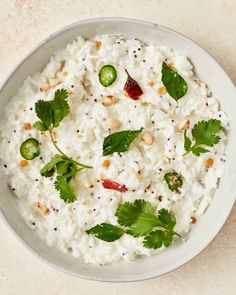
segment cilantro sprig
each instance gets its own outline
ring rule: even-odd
[[[207,121],[200,121],[194,125],[194,126],[192,130],[192,136],[195,141],[193,145],[191,140],[187,135],[187,133],[185,129],[184,138],[184,147],[186,151],[183,155],[184,156],[191,152],[196,156],[200,156],[200,154],[209,152],[209,150],[202,146],[207,146],[211,147],[217,144],[220,140],[220,138],[218,134],[221,130],[222,129],[220,120],[215,119],[211,119]]]
[[[99,239],[104,240],[102,241],[112,242],[122,237],[125,233],[133,236],[134,237],[144,237],[143,243],[144,247],[149,248],[155,249],[159,248],[163,246],[167,247],[171,245],[174,236],[181,236],[173,230],[176,224],[176,219],[174,215],[166,209],[163,208],[158,211],[158,214],[155,213],[155,210],[151,204],[151,203],[141,199],[137,199],[133,203],[127,202],[118,206],[116,213],[117,220],[120,226],[116,226],[111,224],[106,223],[102,223],[95,226],[86,231],[88,234],[92,234]]]
[[[35,109],[36,115],[40,119],[33,124],[33,128],[42,132],[47,131],[49,132],[52,143],[59,153],[54,156],[51,161],[42,168],[40,172],[42,176],[49,177],[56,171],[58,175],[55,182],[55,187],[59,192],[61,198],[66,202],[72,202],[77,198],[70,184],[71,178],[75,176],[77,172],[81,171],[83,169],[88,168],[92,168],[91,166],[85,165],[76,161],[64,153],[57,145],[54,138],[53,134],[53,130],[58,127],[60,123],[70,112],[70,108],[67,100],[68,96],[67,90],[61,89],[56,91],[53,99],[48,101],[38,100],[35,104]]]

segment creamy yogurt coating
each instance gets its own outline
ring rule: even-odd
[[[117,262],[121,260],[131,260],[141,255],[152,255],[161,250],[149,250],[142,245],[143,238],[135,238],[126,234],[116,241],[109,243],[87,234],[86,230],[102,222],[118,225],[115,213],[119,204],[137,199],[144,199],[152,203],[156,209],[166,208],[175,214],[177,220],[176,231],[185,237],[191,227],[191,217],[199,218],[205,211],[212,199],[224,170],[226,137],[225,131],[220,132],[221,141],[216,145],[209,148],[210,152],[197,157],[191,153],[184,157],[184,134],[178,130],[178,125],[187,118],[190,120],[190,129],[200,120],[219,119],[224,130],[229,129],[229,120],[225,113],[220,110],[219,101],[209,90],[206,85],[195,77],[192,65],[185,56],[164,46],[144,43],[137,39],[126,40],[123,36],[103,35],[87,41],[80,37],[55,54],[42,72],[27,78],[15,96],[7,105],[1,127],[1,161],[8,179],[8,184],[17,196],[19,209],[26,223],[50,246],[83,258],[86,262],[100,265]],[[33,124],[37,119],[34,109],[35,102],[40,99],[48,100],[53,98],[55,90],[66,88],[69,93],[70,114],[63,120],[55,131],[55,135],[58,146],[74,159],[88,165],[92,165],[94,169],[86,169],[76,175],[72,183],[78,199],[73,203],[65,203],[60,197],[54,186],[56,175],[47,178],[40,175],[40,170],[57,152],[51,142],[47,133],[42,133],[36,130],[23,130],[22,125],[26,122]],[[127,152],[102,157],[103,139],[111,133],[121,130],[136,130],[142,127],[154,135],[153,145],[146,145],[139,135]],[[172,65],[188,84],[188,93],[177,102],[167,93],[159,95],[157,89],[163,86],[161,79],[161,68],[163,60]],[[21,143],[30,136],[40,141],[41,155],[30,162],[27,167],[21,168],[18,163],[22,160],[19,150]],[[123,88],[127,78],[125,68],[138,83],[144,92],[140,99],[135,101],[125,96]],[[106,64],[111,64],[117,69],[117,79],[110,87],[103,87],[98,80],[99,69]],[[170,191],[163,179],[165,173],[174,170],[182,175],[184,183],[179,193]],[[104,189],[99,180],[103,177],[124,184],[129,189],[125,193]],[[105,107],[101,101],[108,95],[114,95],[118,100],[113,106]],[[61,83],[42,92],[42,86],[56,76]],[[35,208],[38,201],[49,209],[48,214],[42,214]],[[110,125],[111,119],[119,119],[122,126],[117,130],[113,130]],[[214,159],[214,165],[207,169],[204,162],[209,157]],[[102,164],[105,159],[110,159],[110,168],[104,169]],[[150,87],[150,81],[155,83]]]

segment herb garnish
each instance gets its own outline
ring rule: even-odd
[[[182,187],[183,183],[183,181],[182,176],[177,173],[178,172],[172,171],[174,172],[169,172],[164,175],[164,180],[165,180],[167,184],[169,189],[172,191],[174,191],[181,187]]]
[[[86,231],[88,234],[92,234],[96,237],[104,241],[112,242],[120,238],[124,234],[126,233],[135,237],[145,236],[143,243],[144,247],[156,249],[162,246],[168,247],[172,242],[173,238],[175,235],[180,237],[180,235],[173,230],[176,224],[176,219],[174,215],[166,209],[163,208],[158,211],[158,215],[155,214],[155,210],[151,204],[151,203],[141,199],[137,199],[133,203],[127,202],[119,206],[116,212],[116,216],[120,225],[126,227],[126,229],[106,223],[99,224],[92,228]]]
[[[104,139],[103,146],[103,156],[105,156],[113,154],[115,152],[124,152],[128,150],[130,148],[129,147],[135,138],[142,132],[143,128],[138,129],[140,130],[135,130],[133,131],[129,130],[121,131],[114,133],[111,134]]]
[[[53,130],[58,127],[60,123],[70,112],[70,108],[67,100],[68,94],[65,89],[61,89],[56,91],[53,100],[46,101],[42,100],[38,100],[35,104],[35,111],[37,116],[40,120],[33,124],[33,128],[42,131],[49,131],[50,137],[52,142],[54,146],[60,154],[55,155],[50,162],[45,165],[40,171],[41,175],[47,177],[51,176],[54,171],[56,171],[58,175],[55,183],[55,187],[59,192],[62,199],[66,202],[72,202],[77,198],[72,188],[69,183],[72,177],[74,177],[78,171],[87,168],[92,168],[92,167],[80,163],[65,154],[57,145],[54,139],[53,134]]]
[[[187,83],[186,82],[177,72],[172,69],[164,62],[162,64],[162,82],[170,96],[176,100],[177,101],[186,94],[188,87]]]
[[[109,242],[112,242],[120,238],[125,232],[123,229],[114,225],[106,223],[101,223],[90,229],[86,231],[88,234],[92,234],[93,235],[99,239]]]
[[[193,145],[191,140],[187,135],[187,133],[185,129],[184,138],[184,147],[186,151],[184,154],[184,156],[191,152],[196,156],[200,156],[200,154],[209,152],[209,150],[201,146],[213,146],[219,142],[220,138],[218,134],[222,128],[221,126],[221,122],[219,120],[215,119],[211,119],[207,121],[200,121],[194,125],[194,126],[192,130],[192,136],[195,141]]]

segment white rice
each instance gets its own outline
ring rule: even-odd
[[[228,129],[229,119],[220,109],[218,99],[210,93],[205,84],[197,80],[193,73],[191,64],[186,57],[163,46],[144,43],[136,39],[126,40],[121,36],[102,35],[87,41],[80,37],[55,54],[42,72],[27,78],[23,85],[6,107],[4,120],[1,125],[1,143],[0,152],[2,165],[7,165],[6,172],[10,186],[18,197],[19,209],[26,223],[51,247],[56,247],[65,252],[70,252],[76,257],[82,257],[87,262],[100,265],[134,259],[139,255],[152,255],[158,252],[143,247],[141,238],[125,235],[120,239],[111,243],[100,240],[91,235],[86,234],[86,230],[102,222],[117,224],[115,214],[118,204],[142,198],[150,202],[158,209],[163,207],[172,210],[177,219],[176,231],[184,235],[189,232],[191,226],[191,217],[199,218],[211,202],[219,180],[224,171],[226,134],[222,131],[220,135],[221,141],[206,154],[197,157],[191,154],[184,157],[183,134],[177,130],[178,124],[188,117],[192,126],[200,120],[213,118],[220,119],[224,128]],[[33,124],[37,119],[34,110],[34,104],[39,99],[52,100],[55,90],[63,88],[73,93],[68,97],[71,111],[56,130],[56,139],[59,147],[69,155],[85,164],[92,165],[94,169],[87,169],[77,174],[72,182],[78,199],[73,203],[67,204],[61,199],[54,187],[55,175],[50,178],[42,177],[39,171],[57,153],[48,136],[32,129],[28,131],[22,129],[22,125],[26,122]],[[136,130],[142,127],[154,135],[154,144],[146,145],[139,137],[132,144],[128,152],[102,157],[102,146],[104,138],[115,131],[110,129],[110,121],[113,117],[123,122],[119,130]],[[186,81],[188,85],[188,93],[177,102],[167,94],[159,95],[156,90],[161,86],[161,65],[164,60],[173,65]],[[19,152],[19,148],[22,142],[29,137],[37,138],[41,144],[41,155],[33,160],[24,169],[18,164],[22,158]],[[123,88],[127,77],[125,67],[144,91],[141,100],[135,101],[124,95]],[[99,69],[105,64],[113,64],[119,74],[114,84],[106,88],[101,85],[98,78]],[[163,180],[164,173],[174,169],[183,176],[184,184],[179,193],[171,192]],[[102,176],[125,185],[129,190],[125,193],[104,189],[98,181]],[[46,91],[39,91],[45,82],[56,76],[62,83]],[[112,95],[118,98],[118,102],[110,107],[103,106],[101,102],[106,95]],[[37,201],[49,208],[49,214],[42,214],[34,208]],[[206,170],[204,162],[209,157],[214,159],[214,166]],[[109,159],[111,163],[108,169],[102,167],[103,159]],[[101,41],[101,49],[96,48],[96,40]],[[61,72],[60,68],[62,60],[66,64]],[[155,86],[148,86],[148,81],[153,81]],[[164,198],[161,202],[157,199],[160,195]],[[170,158],[170,163],[166,163],[166,158]]]

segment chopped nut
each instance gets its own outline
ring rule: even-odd
[[[157,93],[161,95],[165,94],[166,93],[166,89],[163,85],[163,87],[159,87],[157,90]]]
[[[100,49],[100,48],[102,44],[102,42],[100,41],[96,41],[96,49]]]
[[[141,105],[143,106],[147,106],[150,105],[146,102],[142,102]]]
[[[201,80],[194,80],[197,85],[200,86],[201,86],[202,83]]]
[[[171,68],[173,70],[175,70],[174,64],[173,63],[170,63],[166,65]]]
[[[105,106],[110,106],[116,103],[117,100],[116,97],[115,97],[111,95],[110,95],[108,96],[107,96],[103,99],[102,104]]]
[[[46,82],[40,89],[40,91],[45,92],[49,90],[50,86],[48,82]]]
[[[27,130],[31,130],[32,129],[32,125],[29,123],[25,123],[22,125],[22,129]]]
[[[28,161],[24,159],[23,159],[19,162],[19,166],[22,167],[26,167],[28,165]]]
[[[189,129],[190,125],[190,120],[188,119],[186,119],[184,120],[178,124],[178,130],[180,131],[184,131],[188,129]]]
[[[119,129],[121,126],[121,122],[117,119],[111,119],[110,121],[110,125],[112,129]]]
[[[53,78],[49,80],[50,87],[54,87],[61,83],[61,81],[57,78]]]
[[[63,74],[65,77],[68,76],[68,72],[66,71],[64,71]]]
[[[39,202],[37,202],[35,206],[35,208],[41,212],[41,213],[45,214],[49,213],[49,208],[46,207],[46,206]]]
[[[103,168],[107,168],[106,169],[110,166],[110,160],[106,159],[107,160],[104,160],[102,164]]]
[[[155,83],[153,81],[149,81],[147,84],[147,85],[152,87],[152,85],[153,87]]]
[[[163,162],[167,164],[170,163],[171,160],[169,159],[171,158],[165,157],[163,158]]]
[[[196,218],[192,216],[191,219],[191,224],[195,224],[197,220]]]
[[[154,141],[153,135],[149,132],[145,132],[141,135],[141,139],[148,145],[152,145]]]
[[[72,91],[68,91],[68,95],[72,95],[74,93]]]
[[[206,167],[209,168],[212,166],[213,166],[214,162],[215,161],[211,158],[209,158],[204,161],[206,162],[204,162]]]

